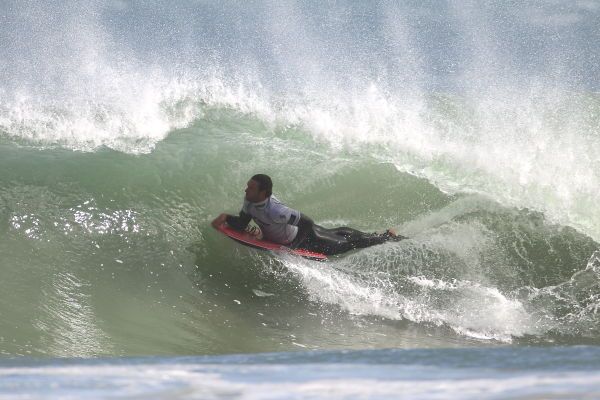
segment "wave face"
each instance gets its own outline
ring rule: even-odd
[[[598,343],[600,214],[600,93],[598,2],[483,5],[477,2],[385,3],[254,2],[241,4],[97,1],[65,2],[5,1],[0,7],[0,271],[0,354],[66,356],[223,353],[328,348],[463,346],[496,343]],[[240,206],[246,179],[257,171],[272,175],[278,197],[326,226],[345,225],[375,231],[394,226],[412,239],[352,253],[323,264],[249,250],[227,240],[208,227],[211,219],[224,210],[235,214]]]

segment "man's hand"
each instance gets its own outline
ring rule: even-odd
[[[211,225],[216,229],[217,229],[226,222],[226,219],[228,215],[224,213],[222,213],[216,218],[212,221]]]

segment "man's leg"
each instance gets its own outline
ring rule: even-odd
[[[335,228],[329,229],[330,232],[336,235],[343,236],[345,239],[350,240],[357,239],[363,237],[367,234],[365,233],[360,231],[352,228],[346,227],[337,227],[339,228]]]
[[[312,230],[305,241],[299,247],[309,250],[319,252],[328,255],[332,255],[344,253],[353,249],[364,248],[383,243],[390,240],[400,240],[405,238],[401,236],[395,236],[388,232],[382,234],[374,233],[365,233],[352,228],[344,227],[328,229],[315,224]]]
[[[340,254],[348,251],[353,248],[349,241],[343,235],[337,235],[331,230],[327,229],[315,224],[305,240],[298,246],[304,249],[330,255]]]
[[[357,248],[369,247],[369,246],[383,243],[390,240],[397,241],[407,238],[400,235],[396,235],[394,231],[389,230],[382,234],[376,233],[366,233],[352,228],[344,227],[331,229],[330,231],[337,235],[343,236],[345,238]]]

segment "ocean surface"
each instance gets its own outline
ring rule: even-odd
[[[306,398],[599,398],[600,390],[600,0],[479,2],[475,1],[301,1],[5,1],[0,2],[0,398],[208,398],[279,399]],[[271,175],[277,198],[327,227],[345,225],[372,232],[392,227],[411,239],[352,252],[320,262],[245,248],[214,231],[209,222],[221,212],[238,213],[248,178],[257,172]]]

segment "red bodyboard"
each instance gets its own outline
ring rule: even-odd
[[[283,251],[306,258],[314,260],[323,261],[327,260],[327,256],[325,254],[313,252],[305,249],[292,249],[283,245],[268,241],[259,239],[247,232],[235,230],[225,225],[220,225],[217,230],[234,240],[244,245],[263,250],[274,251]]]

